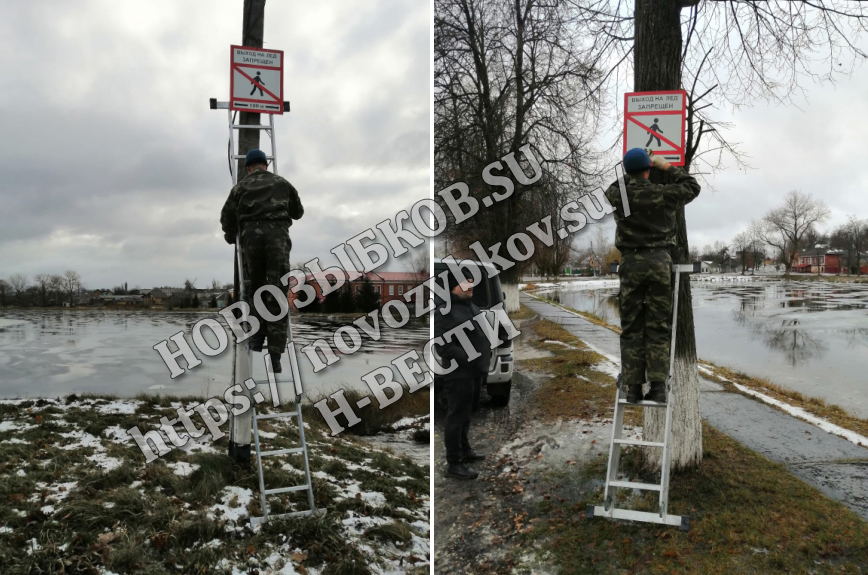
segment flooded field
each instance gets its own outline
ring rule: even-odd
[[[0,397],[52,397],[75,392],[105,393],[129,396],[148,391],[170,394],[220,395],[231,381],[232,363],[231,349],[216,357],[202,357],[202,364],[173,380],[153,346],[182,330],[189,336],[192,325],[205,317],[221,318],[215,314],[138,311],[37,311],[16,310],[0,313]],[[350,356],[339,355],[340,360],[319,373],[313,373],[311,363],[299,352],[302,377],[308,398],[343,387],[367,389],[360,376],[388,363],[411,348],[420,352],[429,334],[428,324],[414,321],[405,328],[392,331],[381,324],[383,337],[377,343],[362,335],[363,348]],[[298,350],[319,337],[331,342],[333,332],[350,320],[302,316],[293,318],[294,335]],[[255,376],[264,378],[264,368],[256,363]],[[261,361],[263,354],[254,353],[254,361]],[[288,363],[284,354],[283,365],[288,369]]]
[[[868,285],[807,282],[757,281],[692,282],[698,357],[747,374],[766,378],[790,389],[827,400],[861,417],[868,417]],[[594,313],[612,324],[619,325],[617,289],[571,289],[567,282],[561,289],[537,292],[572,308]]]

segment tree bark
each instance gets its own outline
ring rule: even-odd
[[[680,0],[635,0],[634,91],[655,91],[681,89],[682,39],[680,23],[680,10],[687,4]],[[670,447],[672,467],[676,469],[698,465],[702,458],[702,434],[696,354],[695,335],[689,275],[683,275],[680,282],[677,337],[675,346],[673,412]],[[677,212],[676,231],[676,246],[672,251],[672,263],[687,263],[689,259],[685,211],[682,206]],[[665,411],[658,409],[645,409],[643,434],[647,441],[662,441],[665,422]],[[652,469],[660,469],[662,449],[645,449],[645,464]],[[663,180],[663,174],[652,169],[652,179]]]
[[[263,46],[265,0],[243,0],[242,45],[259,48]],[[228,454],[236,463],[247,464],[251,461],[250,442],[252,419],[249,411],[240,416],[231,418]],[[243,156],[250,150],[259,148],[260,130],[241,129],[238,136],[238,155]],[[246,361],[237,343],[233,349],[233,385],[243,377],[241,365]],[[234,289],[233,300],[238,301],[240,297],[240,288],[237,251],[239,247],[236,243],[233,263],[234,275]],[[240,112],[239,123],[243,125],[254,125],[260,123],[260,113]],[[244,158],[237,160],[236,169],[237,181],[241,181],[246,175]]]

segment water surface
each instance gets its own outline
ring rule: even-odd
[[[764,377],[787,388],[827,400],[861,417],[868,417],[868,284],[836,284],[820,282],[757,281],[691,282],[698,357],[753,376]],[[563,305],[596,314],[612,324],[620,325],[617,302],[617,289],[577,290],[564,283],[560,289],[540,293],[548,297],[558,298]]]
[[[221,395],[231,380],[232,351],[210,358],[198,354],[203,363],[174,380],[153,346],[183,329],[191,342],[190,332],[194,324],[205,317],[221,318],[215,314],[147,311],[9,310],[0,314],[0,397],[53,397],[74,392],[91,392],[131,396],[148,391],[172,394]],[[381,324],[383,337],[377,343],[362,335],[363,348],[353,355],[339,355],[340,360],[319,373],[313,373],[311,362],[301,353],[300,368],[307,395],[311,397],[343,387],[367,389],[360,376],[388,363],[411,348],[420,352],[429,334],[428,324],[415,321],[400,330],[389,329]],[[331,342],[333,332],[350,320],[303,316],[292,319],[297,350],[320,337]],[[256,362],[255,377],[264,377],[264,368]],[[216,347],[216,338],[205,329],[206,338]],[[254,361],[262,361],[263,354],[255,353]],[[288,372],[288,362],[284,353],[282,362]]]

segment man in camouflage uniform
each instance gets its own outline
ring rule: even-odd
[[[651,387],[644,400],[664,403],[666,399],[665,382],[668,376],[671,302],[671,249],[675,247],[675,226],[677,209],[695,199],[701,191],[697,180],[681,168],[672,166],[660,156],[649,157],[645,150],[636,147],[625,154],[623,161],[625,171],[624,184],[630,215],[626,218],[619,183],[615,182],[604,193],[614,208],[617,227],[615,244],[621,253],[619,307],[622,331],[620,339],[623,384],[627,385],[627,401],[633,404],[642,400],[642,385],[649,380]],[[652,167],[663,172],[664,184],[654,184],[648,179]]]
[[[251,305],[251,315],[260,320],[260,328],[250,339],[251,350],[261,351],[266,335],[268,352],[271,356],[274,372],[279,373],[281,369],[279,358],[286,346],[287,335],[285,319],[277,322],[264,322],[253,304],[253,294],[266,283],[284,290],[280,279],[289,272],[289,256],[291,245],[289,230],[293,220],[299,220],[304,212],[297,190],[284,178],[267,171],[267,156],[260,150],[251,150],[245,157],[246,176],[233,187],[221,213],[221,223],[225,240],[234,245],[240,227],[241,250],[243,263],[245,300]],[[266,292],[262,300],[272,315],[280,315],[280,305],[271,294]]]

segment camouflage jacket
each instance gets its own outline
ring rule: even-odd
[[[285,222],[288,228],[291,224],[291,220],[299,220],[304,212],[297,190],[286,179],[260,168],[248,175],[233,187],[223,207],[220,219],[225,238],[228,243],[235,243],[238,227],[246,222],[261,221]]]
[[[615,209],[615,217],[617,226],[615,244],[618,250],[652,248],[668,249],[675,245],[675,226],[677,209],[695,199],[700,194],[700,187],[696,179],[681,168],[672,166],[664,172],[665,184],[655,184],[646,179],[625,175],[624,179],[629,206],[630,216],[625,218],[620,190],[617,180],[605,192],[607,199]]]

